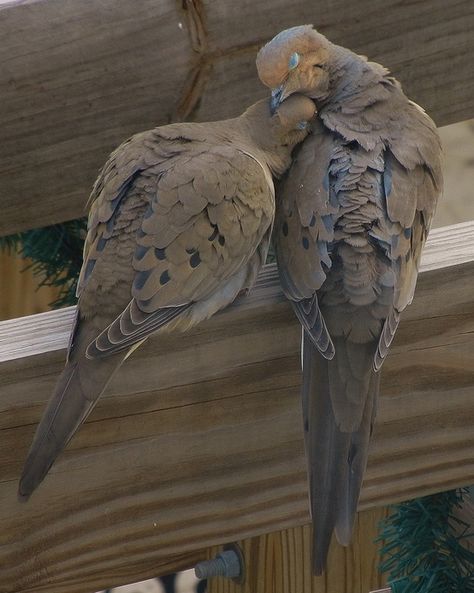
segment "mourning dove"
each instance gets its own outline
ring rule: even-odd
[[[274,217],[274,189],[272,175],[281,175],[291,163],[291,150],[308,134],[308,122],[315,113],[314,103],[306,97],[294,95],[271,114],[268,99],[252,105],[242,116],[221,122],[172,124],[135,135],[113,152],[97,179],[91,195],[88,231],[78,289],[79,298],[77,315],[69,346],[67,362],[35,434],[19,485],[19,499],[27,499],[45,476],[53,462],[91,411],[116,370],[132,351],[154,332],[185,331],[229,304],[244,289],[250,288],[266,258]]]
[[[260,80],[272,90],[273,106],[297,91],[314,99],[318,113],[309,136],[297,151],[292,167],[276,189],[275,249],[282,286],[302,325],[303,411],[310,487],[311,511],[314,525],[313,566],[315,574],[323,572],[333,530],[342,545],[350,542],[374,419],[381,368],[398,325],[400,314],[413,299],[421,253],[442,187],[441,148],[435,125],[423,110],[404,95],[400,85],[384,67],[331,42],[309,25],[284,30],[260,50],[256,61]]]

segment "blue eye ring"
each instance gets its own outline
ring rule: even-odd
[[[300,56],[298,52],[294,52],[290,57],[289,59],[288,66],[289,70],[293,70],[294,69],[298,66],[300,58]]]
[[[301,121],[297,123],[296,128],[296,129],[301,130],[305,130],[307,127],[309,122],[307,121]]]

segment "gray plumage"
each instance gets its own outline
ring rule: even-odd
[[[289,166],[293,147],[306,137],[315,108],[311,100],[301,95],[289,99],[272,115],[268,101],[260,101],[236,119],[204,124],[173,124],[138,134],[121,145],[111,156],[99,175],[91,194],[88,230],[78,288],[78,312],[70,343],[67,363],[35,434],[19,484],[19,498],[25,501],[43,479],[56,458],[91,411],[115,372],[130,353],[153,332],[184,331],[231,303],[241,290],[250,288],[266,258],[275,211],[272,174],[279,175]]]
[[[256,61],[261,81],[271,88],[274,104],[299,91],[314,99],[318,112],[311,134],[298,149],[291,169],[276,188],[275,244],[280,277],[285,292],[303,326],[303,409],[314,534],[313,567],[317,575],[323,571],[333,530],[341,544],[347,545],[351,537],[375,414],[381,368],[397,328],[401,313],[413,298],[421,253],[442,187],[440,141],[434,124],[424,111],[404,95],[400,85],[385,68],[330,42],[309,26],[295,27],[279,34],[260,51]]]

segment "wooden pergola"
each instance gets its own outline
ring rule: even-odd
[[[27,505],[16,502],[17,481],[33,432],[61,368],[73,315],[73,307],[0,323],[0,592],[5,593],[84,593],[189,567],[207,555],[209,547],[309,523],[299,395],[299,327],[281,293],[273,264],[266,266],[252,294],[185,336],[152,338],[127,361],[90,417]],[[386,3],[340,0],[330,2],[223,0],[217,3],[201,0],[93,0],[81,3],[70,0],[17,1],[0,4],[1,67],[0,72],[0,235],[82,216],[91,183],[110,150],[132,133],[176,119],[208,120],[233,116],[266,93],[256,78],[254,63],[257,48],[280,29],[310,21],[332,39],[389,66],[412,98],[426,107],[440,126],[474,116],[474,15],[471,0]],[[378,417],[360,508],[364,509],[474,483],[474,221],[432,231],[425,253],[415,301],[406,313],[384,371]],[[257,578],[244,592],[276,591]],[[256,562],[260,550],[246,542],[243,546]],[[314,589],[297,585],[287,593],[307,593]]]

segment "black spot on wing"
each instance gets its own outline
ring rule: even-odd
[[[170,280],[170,276],[168,270],[166,270],[160,275],[160,279],[159,280],[161,285],[163,285],[167,284]]]
[[[114,228],[115,222],[115,216],[113,216],[107,221],[106,226],[106,230],[108,235],[110,236],[112,233]]]
[[[138,245],[135,250],[135,256],[137,260],[139,260],[143,259],[143,258],[148,251],[148,247],[142,245]]]
[[[309,249],[309,241],[307,237],[303,237],[302,240],[302,244],[304,249],[307,250]]]
[[[100,237],[100,238],[97,243],[96,247],[97,251],[103,251],[104,248],[107,242],[107,239]]]
[[[96,261],[95,259],[89,259],[87,262],[86,267],[84,273],[84,283],[88,279],[95,265]]]
[[[208,236],[208,240],[212,242],[217,237],[218,233],[218,229],[217,225],[213,225],[213,231],[209,237]]]
[[[163,248],[156,248],[154,249],[155,257],[159,260],[164,260],[166,257],[166,250]]]
[[[225,242],[225,237],[221,235],[219,235],[219,237],[218,241],[221,246],[224,246]]]
[[[289,231],[288,227],[288,223],[285,221],[282,226],[282,232],[285,237],[288,236],[288,231]]]
[[[192,268],[196,268],[201,262],[201,258],[200,257],[199,252],[194,252],[190,259],[190,264]]]
[[[151,270],[140,271],[135,277],[134,282],[134,288],[138,290],[142,289],[145,284],[151,273]]]

